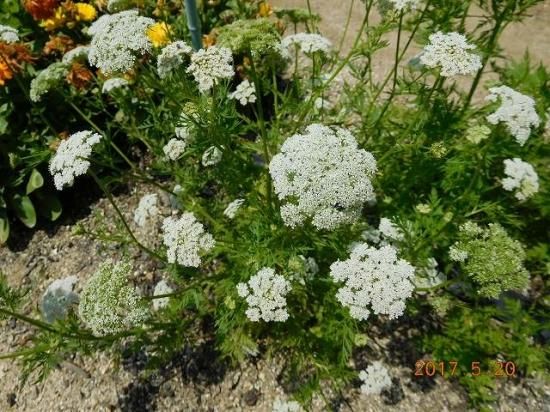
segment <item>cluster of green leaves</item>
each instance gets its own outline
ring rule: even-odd
[[[541,333],[544,328],[543,324],[549,322],[547,308],[525,308],[522,303],[512,298],[505,298],[500,306],[475,305],[471,307],[458,306],[448,314],[439,331],[428,334],[422,338],[422,347],[434,359],[458,362],[454,376],[467,389],[473,405],[482,408],[496,399],[493,390],[498,379],[508,379],[499,377],[498,362],[512,361],[516,367],[515,378],[528,376],[533,372],[541,372],[548,369],[548,349],[543,340]],[[477,376],[478,372],[472,369],[472,362],[478,362],[481,370]]]

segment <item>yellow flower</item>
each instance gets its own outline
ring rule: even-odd
[[[169,42],[170,29],[168,25],[164,22],[158,22],[149,27],[147,31],[147,35],[150,40],[155,47],[161,47],[165,45]]]
[[[258,15],[260,17],[266,17],[270,16],[273,12],[273,9],[271,5],[267,2],[262,2],[259,4]]]
[[[78,20],[85,21],[87,22],[95,20],[97,16],[97,12],[96,10],[92,5],[84,3],[77,3],[75,4],[76,10],[76,15]]]
[[[58,28],[63,26],[65,24],[66,18],[64,10],[62,7],[58,7],[56,10],[54,15],[50,18],[42,21],[40,24],[43,27],[48,31],[52,31]]]

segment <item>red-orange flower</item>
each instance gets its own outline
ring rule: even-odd
[[[25,0],[24,5],[26,11],[36,20],[40,20],[47,19],[53,16],[55,10],[59,3],[59,0]]]
[[[66,78],[67,81],[78,89],[80,90],[86,88],[93,78],[93,73],[87,68],[83,65],[79,63],[75,62],[72,66]]]
[[[4,61],[0,59],[0,86],[4,86],[7,80],[9,80],[13,77],[13,73],[10,68]]]
[[[30,53],[29,49],[24,44],[16,43],[7,44],[9,43],[0,42],[0,86],[3,86],[7,80],[12,79],[16,71],[20,71],[24,62],[31,63],[35,60]]]
[[[46,42],[44,46],[43,51],[45,55],[56,54],[64,55],[68,51],[74,48],[74,42],[69,36],[63,35],[56,36],[50,36],[50,39]]]

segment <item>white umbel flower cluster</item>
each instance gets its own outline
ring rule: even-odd
[[[3,25],[0,24],[0,41],[2,41],[6,43],[14,43],[18,41],[19,41],[19,37],[18,30],[9,26]]]
[[[396,318],[404,313],[406,299],[411,296],[414,287],[412,282],[415,270],[407,261],[397,258],[397,251],[391,246],[384,246],[378,249],[369,246],[365,243],[356,244],[351,253],[350,258],[344,261],[338,261],[332,264],[330,275],[335,282],[345,282],[337,293],[336,298],[342,305],[349,308],[351,317],[361,320],[366,320],[371,313],[388,315],[390,319]]]
[[[63,279],[58,279],[52,282],[47,288],[41,299],[40,307],[43,317],[48,323],[52,323],[57,320],[65,319],[70,309],[71,305],[78,303],[79,299],[78,295],[73,290],[74,286],[78,279],[74,276],[70,276]]]
[[[134,222],[140,227],[144,227],[149,219],[153,219],[158,215],[160,211],[158,207],[158,194],[145,194],[140,200],[137,208],[134,213]]]
[[[285,401],[280,399],[276,399],[272,407],[272,412],[300,412],[303,410],[298,402],[294,401]]]
[[[186,71],[193,75],[198,84],[199,91],[204,93],[208,91],[222,79],[229,79],[233,77],[235,72],[232,65],[233,61],[231,49],[220,47],[212,46],[206,49],[202,49],[196,52],[191,55],[191,63]]]
[[[237,291],[240,297],[245,298],[248,305],[246,312],[247,317],[253,322],[257,322],[263,320],[267,322],[272,321],[283,322],[287,320],[289,315],[286,309],[286,296],[291,289],[290,284],[282,275],[278,275],[273,268],[264,267],[258,271],[256,275],[252,276],[247,283],[241,283],[237,284]]]
[[[163,152],[168,159],[174,161],[178,160],[183,154],[186,148],[186,141],[178,138],[171,138],[168,142],[163,148]]]
[[[103,336],[121,332],[130,328],[141,325],[149,317],[149,311],[134,288],[128,285],[128,277],[132,266],[127,262],[122,262],[115,264],[108,260],[100,266],[98,270],[89,280],[82,291],[78,311],[80,317],[96,336]]]
[[[230,219],[234,219],[235,216],[238,211],[244,203],[246,199],[236,199],[229,204],[224,211],[223,214]]]
[[[212,146],[205,150],[203,154],[201,162],[204,167],[214,166],[215,165],[219,163],[222,159],[223,154],[221,150],[215,146]]]
[[[391,4],[394,9],[398,11],[403,11],[409,9],[414,9],[418,6],[419,0],[388,0]]]
[[[159,77],[163,79],[167,77],[176,69],[183,64],[187,56],[191,54],[193,50],[185,41],[176,41],[169,44],[162,49],[157,59],[157,70]]]
[[[540,123],[540,119],[535,109],[535,101],[530,97],[522,94],[506,86],[494,87],[489,89],[490,94],[486,98],[486,100],[494,102],[500,99],[501,105],[495,112],[486,118],[489,123],[495,125],[501,122],[505,123],[508,130],[515,138],[518,143],[523,146],[527,140],[531,132],[531,127],[537,127]]]
[[[31,100],[34,102],[39,102],[42,98],[42,96],[46,94],[51,90],[60,86],[69,72],[69,65],[61,62],[53,63],[43,70],[39,72],[37,76],[31,82],[29,95]]]
[[[387,369],[380,361],[375,361],[364,370],[359,373],[359,377],[363,383],[361,387],[361,392],[366,395],[377,395],[381,393],[383,389],[391,386],[392,382]]]
[[[205,231],[204,227],[195,217],[192,213],[185,212],[179,218],[171,217],[164,219],[163,224],[163,240],[164,244],[167,248],[167,257],[169,263],[176,263],[188,267],[198,267],[201,263],[201,253],[207,252],[213,248],[215,244],[213,237]]]
[[[248,104],[248,103],[252,103],[256,102],[256,94],[255,96],[256,90],[254,84],[250,83],[248,79],[245,79],[237,86],[234,92],[230,93],[229,98],[232,99],[238,100],[240,104],[244,106]]]
[[[319,52],[327,54],[330,53],[332,47],[332,43],[326,38],[318,34],[310,33],[299,33],[286,36],[281,42],[282,47],[287,50],[291,48],[291,46],[300,48],[303,52],[308,54],[312,53]]]
[[[379,227],[378,229],[380,232],[383,244],[387,244],[393,241],[403,241],[404,237],[403,231],[394,223],[390,219],[386,218],[381,218],[379,223]]]
[[[315,228],[331,230],[342,224],[354,222],[359,216],[363,203],[375,200],[372,184],[370,180],[376,172],[376,162],[371,153],[359,148],[355,139],[349,131],[341,128],[332,128],[318,124],[309,125],[304,135],[297,134],[287,139],[282,146],[280,153],[273,157],[269,169],[274,185],[274,190],[282,202],[281,215],[286,225],[295,228],[310,218]]]
[[[90,162],[86,159],[92,154],[92,147],[101,140],[101,135],[88,131],[81,131],[72,135],[67,139],[61,142],[55,154],[52,158],[49,167],[50,172],[54,179],[54,183],[57,190],[61,190],[66,186],[73,185],[75,177],[85,174],[90,166]]]
[[[109,79],[104,82],[102,89],[102,93],[104,94],[108,94],[114,90],[125,87],[129,86],[129,82],[126,79],[118,77],[114,77]]]
[[[155,286],[153,293],[154,296],[159,296],[173,293],[173,290],[168,284],[165,280],[160,280]],[[159,310],[165,307],[169,304],[170,297],[159,298],[153,299],[153,306],[154,310]]]
[[[421,63],[430,68],[441,67],[440,75],[446,77],[457,75],[466,75],[475,73],[482,67],[480,55],[469,52],[477,47],[468,43],[465,36],[456,32],[446,33],[438,32],[429,36],[430,44],[426,45],[420,57]]]
[[[505,168],[504,172],[507,177],[502,180],[502,185],[505,190],[510,191],[515,191],[515,196],[518,200],[523,201],[537,193],[539,189],[539,185],[538,176],[532,165],[517,158],[504,160],[504,164]]]
[[[138,10],[128,10],[114,14],[106,14],[102,16],[90,26],[88,32],[92,37],[89,54],[88,56],[90,64],[101,69],[103,73],[108,74],[118,72],[125,72],[132,68],[138,55],[142,55],[148,53],[152,50],[152,44],[147,35],[147,29],[156,22],[152,19],[147,17],[139,16]]]
[[[63,63],[70,64],[76,61],[83,62],[87,60],[89,51],[89,46],[78,46],[69,51],[63,56],[62,61]]]

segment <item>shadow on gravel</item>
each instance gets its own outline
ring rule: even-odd
[[[118,401],[119,408],[124,412],[144,412],[155,411],[157,407],[156,400],[162,385],[179,375],[184,383],[192,383],[199,396],[206,387],[223,382],[227,368],[226,364],[219,360],[219,353],[215,350],[215,341],[209,340],[196,347],[186,346],[167,363],[145,378],[139,377],[123,389]],[[145,367],[147,362],[147,356],[144,351],[139,353],[130,355],[123,360],[123,368],[137,376]]]

